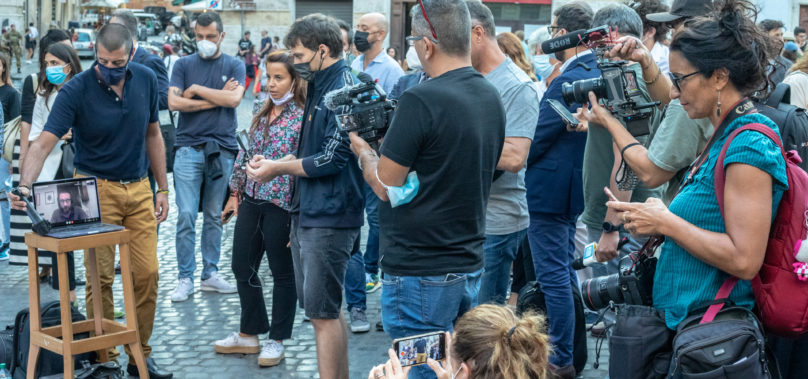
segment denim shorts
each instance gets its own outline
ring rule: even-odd
[[[305,315],[312,319],[338,319],[341,310],[343,286],[348,262],[356,240],[360,232],[360,228],[337,229],[333,228],[318,228],[300,227],[296,216],[292,216],[291,220],[290,244],[294,266],[296,287],[300,307],[304,309]]]

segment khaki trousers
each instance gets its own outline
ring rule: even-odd
[[[156,253],[157,243],[156,220],[154,213],[153,195],[147,178],[138,182],[126,184],[98,179],[98,190],[102,219],[103,223],[122,225],[131,232],[129,245],[138,331],[145,356],[149,357],[152,348],[148,343],[153,330],[158,284],[158,262]],[[104,318],[113,319],[114,306],[112,288],[114,278],[115,254],[115,246],[96,248],[98,270],[101,286],[101,294]],[[87,285],[86,304],[92,304],[92,288]],[[120,353],[116,350],[110,352],[109,359],[115,359]],[[93,317],[92,307],[87,307],[88,319]],[[130,355],[129,346],[125,346],[126,353]],[[86,281],[90,283],[89,276]]]

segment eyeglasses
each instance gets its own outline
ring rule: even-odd
[[[562,28],[558,26],[554,26],[551,25],[547,26],[547,28],[548,33],[552,36],[553,34],[554,36],[555,30],[559,29],[563,29]]]
[[[687,78],[697,74],[701,72],[699,71],[694,71],[694,72],[682,76],[678,76],[671,72],[668,73],[669,76],[674,86],[678,92],[681,92],[681,83]]]
[[[422,14],[423,15],[425,20],[429,26],[430,28],[433,39],[433,42],[437,43],[437,36],[435,30],[428,17],[424,6],[422,0],[418,0]]]
[[[430,37],[426,36],[409,36],[405,38],[405,39],[409,47],[410,46],[414,46],[415,42],[424,39],[428,39],[432,42],[436,44],[438,43],[438,41]]]

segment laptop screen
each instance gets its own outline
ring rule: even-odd
[[[95,222],[100,222],[100,214],[96,181],[95,177],[84,177],[79,178],[40,183],[34,183],[33,188],[34,205],[38,213],[55,227],[76,224],[81,224]]]

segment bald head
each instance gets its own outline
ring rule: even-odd
[[[374,12],[372,13],[368,13],[362,16],[359,21],[358,28],[359,30],[366,31],[381,30],[386,33],[388,29],[388,23],[386,18],[383,14]],[[371,30],[362,30],[363,27],[370,29]]]

